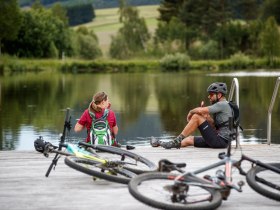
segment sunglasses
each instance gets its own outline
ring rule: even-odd
[[[212,97],[214,95],[216,95],[216,93],[211,93],[210,91],[209,96]]]

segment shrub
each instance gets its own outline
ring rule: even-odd
[[[5,68],[4,64],[1,64],[0,62],[0,75],[3,75],[4,73],[4,66]]]
[[[160,61],[160,67],[165,71],[177,71],[181,70],[188,69],[190,65],[190,58],[187,54],[177,53],[175,54],[168,54],[163,57]]]
[[[210,40],[208,42],[199,48],[199,54],[202,59],[217,59],[219,58],[219,54],[218,43],[216,41]]]
[[[230,57],[230,62],[231,66],[235,69],[245,69],[252,64],[252,60],[246,55],[240,52],[239,52],[237,53],[236,53]]]

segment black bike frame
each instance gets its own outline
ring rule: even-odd
[[[67,130],[70,131],[71,127],[71,123],[70,108],[67,108],[66,111],[66,115],[64,125],[63,132],[60,138],[59,146],[58,151],[61,151],[64,145],[65,141],[66,132]],[[55,169],[55,165],[56,167],[58,161],[60,157],[60,154],[58,153],[57,152],[45,175],[47,177],[48,177],[50,173],[53,168]]]

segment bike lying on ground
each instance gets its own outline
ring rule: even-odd
[[[236,186],[232,181],[232,169],[237,168],[240,174],[246,176],[247,183],[257,192],[273,200],[280,201],[280,163],[274,163],[266,164],[242,154],[240,160],[233,160],[231,157],[231,142],[230,142],[226,153],[220,153],[219,155],[220,161],[192,172],[185,172],[174,163],[170,163],[166,164],[166,160],[159,161],[159,172],[153,172],[139,175],[131,179],[129,183],[129,192],[138,200],[146,204],[157,208],[168,209],[183,209],[202,210],[215,209],[221,205],[222,200],[226,200],[230,194],[231,189],[237,190],[238,192],[242,192],[243,181],[239,181]],[[224,166],[224,170],[217,170],[214,176],[205,175],[202,177],[197,176],[210,170],[215,169],[220,166]],[[240,164],[244,161],[248,161],[252,164],[250,169],[246,173]],[[231,135],[233,140],[236,140],[236,133],[233,131]],[[232,119],[230,119],[230,128],[232,132]],[[175,170],[180,171],[180,174],[173,172]]]
[[[79,142],[77,145],[65,142],[66,130],[70,131],[71,127],[69,113],[69,109],[67,109],[66,117],[64,126],[63,133],[60,139],[59,146],[55,146],[48,142],[45,142],[41,136],[34,143],[35,149],[48,157],[51,152],[56,154],[50,166],[47,171],[45,176],[48,177],[52,169],[54,169],[61,155],[66,156],[65,160],[65,164],[72,168],[89,175],[102,179],[119,183],[126,184],[130,181],[131,178],[141,173],[154,171],[158,168],[154,163],[139,155],[116,147],[103,145],[93,145],[83,142]],[[61,150],[65,147],[65,151]]]

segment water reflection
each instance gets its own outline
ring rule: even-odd
[[[186,123],[186,114],[188,110],[199,105],[201,100],[208,102],[206,90],[209,84],[215,81],[224,81],[230,86],[233,78],[233,74],[203,74],[171,73],[103,74],[84,74],[78,75],[42,72],[37,74],[33,73],[0,77],[0,150],[33,150],[33,142],[40,134],[48,141],[57,142],[62,131],[65,112],[65,108],[70,107],[72,116],[72,124],[75,124],[77,119],[88,106],[93,94],[99,91],[107,92],[112,103],[112,108],[116,113],[120,130],[118,138],[122,144],[147,145],[151,136],[159,138],[172,138],[180,132]],[[238,73],[234,75],[239,80],[240,94],[240,105],[243,129],[245,129],[241,136],[241,142],[246,143],[262,143],[266,141],[267,112],[275,84],[277,72],[268,75],[251,73],[246,75]],[[279,100],[279,95],[276,99],[272,115],[272,143],[280,143],[280,137]],[[86,133],[77,135],[73,133],[68,137],[72,141],[84,140]]]

